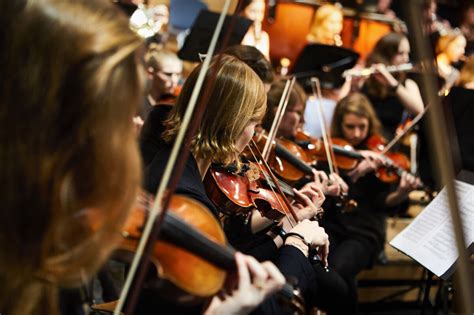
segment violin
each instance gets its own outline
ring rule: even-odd
[[[300,129],[297,132],[295,136],[295,142],[300,146],[301,146],[308,156],[317,161],[327,161],[327,155],[325,147],[320,139],[316,139],[312,137],[307,133]],[[332,145],[334,153],[335,161],[338,168],[345,170],[351,170],[355,168],[358,162],[359,161],[346,152],[352,148],[347,141],[339,138],[332,138]]]
[[[392,184],[398,181],[404,172],[409,172],[410,167],[410,163],[408,159],[404,154],[397,152],[389,152],[384,154],[383,154],[386,163],[376,171],[376,176],[383,182]],[[341,139],[343,145],[334,145],[333,148],[336,155],[342,155],[357,162],[360,160],[364,159],[364,156],[353,148],[347,141]],[[378,135],[373,135],[366,140],[366,143],[369,149],[376,152],[382,152],[384,145],[384,138]],[[431,191],[431,189],[422,183],[421,183],[418,189],[427,191]]]
[[[410,168],[410,162],[407,156],[402,153],[398,152],[388,152],[383,155],[387,158],[388,165],[378,169],[376,174],[379,179],[384,182],[389,183],[393,183],[397,182],[404,171],[409,172]],[[366,141],[368,149],[379,153],[383,151],[387,142],[382,136],[378,135],[371,135]]]
[[[272,143],[268,161],[270,167],[279,177],[288,182],[296,182],[308,175],[313,177],[313,168],[309,165],[315,162],[313,161],[299,145],[287,139],[276,139]],[[253,139],[261,151],[268,138],[265,132],[260,132],[255,135]],[[254,158],[246,151],[244,151],[243,155],[250,159]]]
[[[190,303],[194,303],[214,295],[222,288],[228,271],[236,271],[236,265],[234,257],[236,251],[229,246],[222,228],[219,222],[209,210],[200,203],[187,197],[173,194],[160,231],[160,235],[154,246],[151,261],[155,267],[159,278],[167,288],[162,292],[175,301]],[[143,192],[125,223],[121,233],[123,238],[117,254],[122,257],[133,254],[136,249],[144,225],[153,202],[152,198]],[[305,314],[304,300],[299,291],[287,283],[282,290],[276,294],[296,313]]]
[[[285,196],[294,199],[295,195],[292,187],[279,179],[276,184],[271,177],[263,169],[254,162],[247,162],[242,166],[242,170],[238,173],[234,172],[235,167],[223,167],[219,165],[212,165],[205,177],[204,181],[207,193],[209,197],[221,212],[227,214],[237,214],[241,213],[245,214],[251,211],[255,208],[265,217],[276,222],[284,218],[291,211],[286,207]],[[284,196],[277,191],[276,185],[280,186],[284,194]],[[322,215],[322,211],[316,215]]]

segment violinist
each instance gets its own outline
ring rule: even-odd
[[[406,172],[402,175],[398,186],[390,186],[379,181],[373,172],[383,163],[383,158],[378,154],[366,150],[366,139],[380,131],[380,123],[367,97],[360,93],[352,93],[338,103],[331,126],[331,136],[347,140],[351,145],[365,156],[354,169],[345,174],[341,174],[349,186],[348,196],[357,202],[357,206],[350,211],[331,211],[331,207],[328,205],[322,224],[329,232],[331,243],[331,249],[329,259],[331,265],[345,280],[350,291],[351,299],[346,302],[352,305],[352,313],[356,313],[357,303],[357,290],[355,278],[360,271],[371,266],[383,249],[385,238],[385,219],[389,208],[398,206],[407,199],[409,192],[419,185],[419,181]]]
[[[4,224],[0,231],[0,313],[9,315],[58,314],[70,315],[83,314],[84,306],[83,290],[66,288],[79,288],[87,283],[117,245],[120,239],[118,233],[134,201],[140,182],[140,165],[132,119],[141,101],[144,74],[140,68],[136,51],[142,44],[141,39],[129,29],[128,22],[110,2],[96,0],[30,0],[21,6],[15,0],[16,10],[2,10],[2,22],[8,16],[22,19],[21,25],[11,24],[9,28],[15,29],[2,44],[0,60],[8,60],[2,67],[0,98],[2,105],[0,120],[5,132],[0,143],[2,155],[1,180],[5,185],[1,192],[3,203],[0,212],[0,221]],[[32,34],[34,34],[35,48],[31,49]],[[91,229],[92,218],[95,228]]]
[[[147,166],[151,161],[162,144],[162,139],[161,135],[164,130],[163,121],[168,115],[171,109],[171,105],[165,104],[160,104],[160,106],[153,107],[148,117],[145,121],[139,137],[140,148],[144,165]],[[235,57],[244,62],[251,67],[263,82],[266,91],[269,89],[274,77],[270,63],[259,50],[252,46],[240,45],[235,45],[226,49],[224,53]]]
[[[333,269],[323,270],[319,264],[314,264],[313,268],[316,274],[314,291],[312,297],[312,303],[325,311],[329,314],[345,314],[350,311],[344,303],[340,303],[341,300],[345,300],[349,291],[345,282]],[[306,102],[306,95],[302,87],[296,82],[294,87],[290,92],[288,104],[277,133],[277,137],[281,137],[293,140],[304,123],[303,117],[304,109]],[[347,185],[341,177],[335,173],[327,175],[324,171],[320,171],[314,170],[314,178],[308,182],[310,186],[316,186],[329,199],[342,193],[347,191]],[[285,84],[282,80],[274,83],[268,93],[267,112],[261,126],[265,128],[269,128],[275,116],[275,112],[283,92]]]
[[[305,111],[306,95],[302,87],[296,82],[294,88],[290,93],[288,104],[277,132],[277,137],[294,140],[297,134],[302,128],[304,124],[304,119],[303,114]],[[347,186],[341,178],[335,173],[328,176],[324,171],[315,171],[315,175],[313,184],[317,186],[325,195],[336,196],[340,194]],[[269,129],[275,116],[276,110],[284,89],[284,82],[280,81],[273,84],[268,94],[268,109],[262,124],[265,129]]]
[[[173,104],[175,101],[179,82],[183,69],[183,63],[174,52],[153,43],[150,43],[145,56],[148,84],[148,90],[140,115],[143,120],[146,120],[147,116],[154,106],[164,104]]]
[[[403,72],[392,74],[387,71],[386,66],[391,65],[401,65],[409,62],[410,45],[406,36],[398,33],[390,33],[379,39],[367,60],[367,65],[376,68],[376,73],[369,77],[363,87],[362,92],[368,96],[383,126],[383,136],[388,139],[393,138],[396,128],[401,122],[404,115],[416,115],[420,113],[424,107],[419,88],[416,82],[406,76]]]
[[[216,208],[207,196],[202,180],[212,163],[219,163],[226,165],[236,162],[239,154],[245,147],[252,137],[255,127],[260,121],[265,111],[266,105],[266,97],[263,84],[256,74],[246,65],[234,57],[223,55],[218,65],[216,57],[211,63],[211,70],[215,70],[217,75],[214,87],[196,135],[193,140],[190,154],[177,188],[177,193],[183,194],[199,201],[208,207],[218,217]],[[307,258],[310,245],[319,245],[324,249],[328,247],[327,236],[317,223],[305,220],[290,230],[302,237],[293,236],[286,238],[286,244],[274,258],[275,263],[285,276],[294,275],[299,281],[299,286],[303,289],[311,279],[312,270]],[[145,188],[150,191],[156,190],[164,169],[164,165],[170,154],[170,145],[181,125],[184,114],[201,66],[193,71],[183,87],[183,91],[165,122],[165,131],[163,135],[163,145],[158,151],[150,164],[145,171]],[[140,314],[147,314],[158,307],[162,310],[169,308],[176,309],[177,305],[167,305],[156,299],[152,292],[148,292],[148,300],[139,302]],[[273,299],[269,299],[258,309],[260,313],[274,314],[284,312]],[[276,242],[265,247],[276,249]],[[307,207],[313,206],[306,196]],[[252,282],[254,289],[258,289],[258,285]],[[209,71],[205,80],[209,83]],[[181,308],[180,313],[189,312]],[[153,308],[149,307],[154,304]]]
[[[143,161],[145,166],[150,163],[161,141],[161,133],[165,130],[156,127],[162,125],[162,119],[167,116],[172,106],[175,102],[180,89],[178,85],[180,80],[183,68],[183,63],[174,52],[160,46],[152,43],[149,47],[145,55],[145,59],[147,70],[147,94],[144,100],[140,113],[140,118],[143,119],[141,130],[139,133],[139,140]]]

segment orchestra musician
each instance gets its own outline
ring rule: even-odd
[[[302,87],[296,82],[290,93],[289,100],[280,125],[277,131],[277,138],[279,137],[295,141],[294,140],[297,133],[304,126],[304,119],[303,114],[305,110],[305,106],[307,97]],[[347,186],[342,179],[336,174],[329,174],[329,177],[324,171],[317,171],[315,174],[315,184],[321,189],[326,196],[337,196],[341,193],[346,191]],[[277,108],[285,86],[284,81],[278,81],[273,84],[272,87],[268,93],[268,107],[267,112],[263,120],[262,125],[264,129],[269,130],[276,113]]]
[[[406,36],[396,33],[389,33],[380,39],[369,56],[366,64],[377,71],[367,79],[362,89],[363,93],[367,95],[375,111],[383,126],[383,136],[390,140],[394,136],[396,128],[402,120],[405,111],[410,115],[417,115],[423,110],[424,106],[420,91],[418,85],[403,72],[392,74],[387,71],[386,66],[391,65],[401,65],[409,62],[410,45]]]
[[[253,135],[255,126],[259,123],[265,111],[266,105],[266,97],[263,84],[256,74],[245,64],[233,56],[223,55],[220,65],[215,58],[211,65],[217,72],[217,77],[204,115],[192,144],[191,152],[185,166],[183,175],[180,180],[176,192],[190,197],[199,201],[208,207],[215,216],[219,215],[216,208],[207,195],[202,181],[212,162],[226,165],[238,161],[238,155],[246,146]],[[304,291],[312,277],[312,270],[308,260],[309,245],[320,245],[324,255],[327,244],[327,236],[317,223],[308,220],[304,220],[290,230],[302,237],[288,237],[275,258],[275,263],[285,276],[292,275],[298,279],[298,284]],[[164,166],[170,152],[170,145],[180,127],[185,109],[187,105],[200,68],[200,66],[194,70],[186,81],[178,101],[164,122],[165,130],[163,134],[164,144],[156,154],[150,164],[145,171],[145,188],[149,191],[155,191],[163,172]],[[160,309],[167,307],[176,307],[160,303],[151,293],[146,295],[150,298],[139,303],[140,314],[146,314],[159,305]],[[276,305],[274,300],[269,299],[259,308],[262,313],[279,313],[283,311]],[[300,194],[303,204],[302,208],[310,214],[318,209],[306,195]],[[265,244],[259,244],[263,250],[275,251],[277,246],[283,245],[282,240],[274,242],[270,238]],[[156,304],[151,309],[150,304]]]
[[[109,2],[93,0],[64,1],[30,0],[18,11],[1,11],[22,20],[3,47],[1,59],[6,58],[8,62],[3,69],[0,97],[3,109],[0,114],[0,120],[8,132],[1,134],[2,168],[0,177],[5,186],[2,192],[3,205],[0,211],[1,222],[5,223],[0,232],[0,314],[82,314],[81,291],[67,295],[71,299],[65,299],[62,288],[78,287],[86,284],[119,242],[118,232],[134,201],[140,182],[140,166],[132,119],[142,98],[143,74],[140,70],[136,51],[143,43],[128,27],[128,21]],[[35,49],[31,49],[32,34],[34,34]],[[27,67],[28,71],[19,71],[20,67]]]
[[[330,45],[341,46],[342,42],[340,34],[341,34],[343,26],[343,16],[342,9],[337,5],[327,3],[320,6],[315,13],[311,27],[310,32],[307,36],[307,41],[310,43],[317,43],[321,44]]]
[[[383,249],[385,238],[385,219],[389,208],[398,206],[407,199],[409,192],[417,187],[419,180],[405,172],[402,176],[397,187],[383,183],[375,176],[374,171],[384,163],[384,159],[377,153],[367,151],[366,140],[371,136],[380,132],[380,123],[367,97],[360,93],[352,93],[338,103],[331,126],[331,137],[341,138],[347,141],[357,150],[363,154],[365,158],[358,163],[355,169],[341,175],[345,181],[349,185],[348,196],[357,202],[357,206],[350,211],[339,211],[330,205],[326,206],[326,213],[321,223],[329,233],[331,243],[329,261],[334,270],[344,278],[349,289],[349,297],[346,303],[350,304],[352,309],[351,313],[355,313],[357,308],[357,289],[355,278],[360,271],[371,266]]]
[[[171,109],[171,104],[160,104],[160,106],[153,107],[148,117],[145,121],[139,137],[140,141],[140,147],[144,164],[145,167],[150,163],[161,144],[162,140],[161,135],[164,130],[163,125],[163,121],[168,115]],[[226,49],[224,53],[236,57],[244,62],[252,68],[263,82],[267,92],[270,87],[272,82],[273,82],[274,76],[271,65],[269,62],[258,49],[252,46],[244,45],[235,45]]]
[[[177,93],[178,86],[183,70],[183,63],[174,52],[154,44],[150,44],[145,55],[145,59],[150,87],[146,99],[147,104],[145,107],[148,109],[160,103],[174,103]]]
[[[467,42],[463,34],[458,30],[450,30],[438,38],[436,45],[436,62],[439,75],[444,81],[447,86],[452,86],[459,78],[459,70],[454,67],[459,61],[464,58],[465,50]]]
[[[247,45],[252,46],[256,48],[265,56],[267,60],[270,60],[270,41],[268,33],[262,29],[262,24],[265,14],[265,8],[266,4],[264,0],[244,0],[241,5],[239,14],[253,21],[253,23],[244,37],[241,43],[243,45]]]

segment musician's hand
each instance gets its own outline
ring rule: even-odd
[[[407,172],[403,172],[402,176],[401,176],[399,184],[398,189],[400,193],[406,195],[417,188],[420,184],[420,179]]]
[[[376,152],[369,150],[359,150],[359,152],[364,158],[369,160],[373,162],[378,167],[382,166],[382,165],[386,164],[387,160],[384,156],[377,152]]]
[[[347,184],[337,173],[334,173],[329,175],[329,177],[331,181],[336,182],[339,189],[338,195],[340,194],[344,194],[348,193],[349,188]]]
[[[144,122],[140,116],[137,116],[133,117],[133,122],[135,129],[135,130],[137,137],[140,133],[143,126]]]
[[[285,278],[274,264],[268,261],[260,263],[254,258],[237,252],[235,256],[238,271],[237,275],[238,279],[229,279],[227,292],[223,292],[220,296],[215,295],[205,313],[206,315],[223,314],[247,314],[252,311],[270,295],[282,289],[285,283]]]
[[[304,191],[300,190],[293,189],[297,202],[293,206],[296,210],[297,215],[299,220],[310,219],[314,217],[319,213],[323,211],[321,207],[325,199],[324,195],[320,189],[316,187],[306,187]]]
[[[321,171],[313,170],[314,176],[314,182],[317,183],[322,190],[325,195],[336,196],[340,195],[340,188],[339,183],[332,178],[331,178],[323,171]]]
[[[376,71],[373,75],[376,80],[385,86],[389,87],[393,87],[397,85],[398,81],[388,72],[385,65],[383,64],[374,64],[373,67]]]
[[[321,259],[327,267],[327,258],[329,251],[329,240],[328,236],[325,231],[324,228],[320,227],[318,222],[316,221],[303,220],[290,230],[289,232],[296,233],[302,236],[307,240],[309,240],[310,246],[319,247]],[[293,242],[297,242],[297,238],[293,237],[289,237],[285,240],[285,244],[289,245]]]
[[[371,172],[373,172],[378,169],[378,166],[376,162],[368,158],[366,158],[361,161],[358,164],[352,171],[348,172],[348,174],[354,183],[358,181],[358,179],[362,177]]]

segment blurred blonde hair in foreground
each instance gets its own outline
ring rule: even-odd
[[[17,7],[15,12],[2,10],[1,14],[15,16],[23,22],[15,24],[15,32],[8,32],[0,60],[6,60],[0,80],[0,99],[2,106],[0,121],[2,128],[0,181],[5,185],[0,194],[3,203],[0,213],[0,220],[4,225],[0,231],[0,312],[8,315],[58,314],[58,288],[73,287],[83,283],[99,268],[116,244],[122,224],[135,199],[140,180],[140,164],[132,119],[141,101],[143,76],[138,65],[139,61],[135,52],[143,42],[128,28],[128,21],[108,0],[30,0],[22,7]]]

